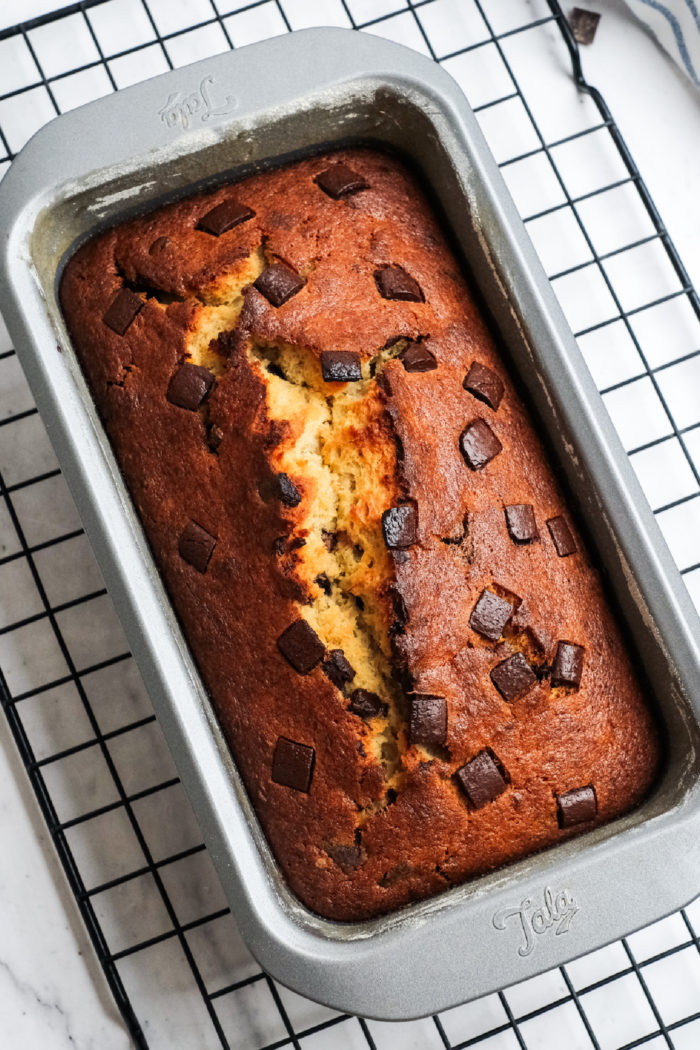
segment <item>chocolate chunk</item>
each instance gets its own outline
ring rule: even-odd
[[[389,300],[395,300],[415,302],[424,302],[424,295],[417,281],[400,266],[395,265],[375,270],[374,275],[377,287],[382,297]]]
[[[328,677],[338,689],[342,689],[344,685],[350,682],[355,676],[355,672],[345,656],[342,649],[334,649],[329,652],[328,656],[323,662],[322,669]]]
[[[342,162],[332,164],[313,179],[322,190],[332,198],[337,199],[352,195],[370,187],[364,178]]]
[[[502,445],[487,423],[481,419],[477,419],[466,426],[460,436],[460,448],[467,465],[474,471],[483,469],[490,461],[502,451]]]
[[[202,574],[206,572],[208,564],[217,542],[217,538],[213,536],[194,521],[190,521],[183,531],[180,537],[178,549],[180,556]]]
[[[517,504],[505,507],[505,514],[508,531],[513,541],[519,544],[531,543],[539,538],[539,534],[536,523],[533,506],[529,504]]]
[[[582,823],[592,821],[597,815],[597,800],[594,788],[590,785],[573,789],[561,795],[556,796],[558,821],[560,828],[566,828]]]
[[[224,436],[223,430],[217,424],[209,424],[207,430],[207,442],[211,451],[216,452],[221,444]]]
[[[162,254],[170,243],[170,238],[166,236],[160,236],[153,241],[148,250],[148,254],[152,256]]]
[[[321,591],[322,590],[326,595],[330,596],[332,589],[330,581],[326,575],[323,573],[315,576],[315,582]]]
[[[487,639],[493,641],[498,641],[502,634],[503,630],[514,612],[513,606],[507,601],[486,588],[481,594],[470,616],[469,625],[472,629]]]
[[[276,783],[308,794],[311,783],[315,759],[315,751],[313,747],[296,742],[288,738],[280,736],[277,741],[272,762],[271,779]]]
[[[321,366],[323,380],[327,382],[354,382],[362,379],[360,354],[352,351],[321,351]]]
[[[266,268],[252,285],[275,307],[281,306],[302,289],[306,282],[294,271],[282,263],[273,263]]]
[[[411,704],[409,734],[410,743],[431,746],[444,746],[446,740],[447,726],[447,706],[445,697],[428,694],[416,694],[411,697]]]
[[[570,686],[578,688],[582,676],[585,647],[564,641],[559,641],[552,668],[551,683],[553,687],[562,686]]]
[[[565,516],[561,515],[551,519],[547,520],[547,525],[559,557],[565,557],[577,552],[577,546]]]
[[[406,549],[417,542],[417,514],[415,506],[410,503],[387,509],[382,516],[382,526],[384,538],[387,547],[391,549]]]
[[[254,211],[234,198],[229,198],[213,208],[199,219],[196,228],[217,237],[255,216]]]
[[[277,640],[279,650],[297,672],[306,675],[317,666],[326,653],[323,643],[316,633],[304,619],[299,619],[284,630]]]
[[[167,400],[177,406],[194,412],[204,400],[214,382],[215,376],[205,367],[186,362],[171,377],[166,394]]]
[[[592,11],[574,7],[569,14],[568,21],[576,41],[581,44],[588,45],[593,42],[597,29],[600,18],[600,14]]]
[[[118,335],[123,336],[145,303],[142,298],[124,286],[116,295],[103,317],[103,322]]]
[[[522,653],[518,652],[500,663],[491,671],[490,676],[495,686],[506,701],[512,702],[530,690],[537,681],[536,676]]]
[[[295,507],[301,502],[302,496],[294,483],[286,473],[279,473],[264,479],[258,486],[258,490],[263,500],[270,501],[275,499],[290,507]]]
[[[497,410],[499,406],[504,393],[504,386],[500,378],[490,369],[476,360],[471,366],[463,382],[464,389],[470,392],[473,396],[489,405],[493,410]]]
[[[337,545],[338,533],[325,530],[322,530],[322,539],[324,544],[329,552],[334,551]]]
[[[337,865],[345,874],[349,874],[354,871],[363,863],[366,858],[366,851],[358,844],[348,845],[337,843],[328,843],[323,846],[325,851]]]
[[[466,795],[473,808],[478,809],[491,802],[507,789],[507,780],[505,772],[499,761],[491,750],[487,748],[482,750],[472,759],[456,771],[455,775],[460,786]]]
[[[352,692],[350,696],[350,703],[349,707],[352,712],[363,719],[368,719],[376,716],[380,714],[382,710],[382,702],[380,697],[375,693],[365,689],[359,688]]]
[[[399,359],[402,363],[406,371],[410,373],[420,373],[430,371],[437,368],[437,361],[433,353],[429,350],[424,342],[410,342],[399,355]]]

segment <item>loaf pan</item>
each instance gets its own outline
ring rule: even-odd
[[[260,964],[284,985],[340,1010],[386,1019],[407,1019],[446,1008],[528,977],[602,945],[687,903],[698,892],[700,863],[699,654],[700,624],[520,219],[466,101],[453,80],[432,61],[387,41],[346,30],[326,29],[287,35],[179,69],[64,115],[41,130],[16,159],[0,187],[0,304],[191,801],[243,936]],[[68,339],[56,297],[61,265],[81,238],[163,201],[332,143],[372,142],[401,151],[418,166],[491,313],[506,351],[575,500],[663,726],[667,760],[652,795],[634,812],[594,831],[379,919],[349,925],[325,921],[304,908],[288,890],[260,829],[169,602]]]

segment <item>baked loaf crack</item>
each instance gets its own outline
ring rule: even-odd
[[[62,306],[78,357],[179,619],[269,842],[293,892],[319,915],[348,922],[380,915],[609,821],[637,804],[651,788],[660,759],[656,727],[587,548],[466,280],[415,177],[394,156],[356,147],[312,157],[161,208],[92,238],[68,262],[61,284]]]

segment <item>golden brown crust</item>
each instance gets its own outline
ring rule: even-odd
[[[578,551],[560,558],[545,522],[567,511],[544,451],[418,183],[393,157],[354,148],[250,177],[235,187],[235,196],[256,215],[218,238],[195,228],[201,215],[232,195],[227,187],[171,205],[95,238],[79,250],[66,268],[60,296],[74,345],[176,610],[266,834],[294,892],[318,914],[346,921],[378,915],[568,837],[558,824],[556,796],[593,784],[600,823],[631,808],[648,790],[660,759],[655,727],[583,541],[570,520]],[[405,689],[447,698],[447,748],[426,752],[399,732],[400,790],[388,799],[384,768],[367,752],[368,728],[319,666],[306,675],[297,673],[277,648],[277,638],[300,614],[311,592],[288,540],[300,529],[313,482],[295,476],[302,500],[296,508],[260,496],[260,485],[291,440],[293,426],[271,417],[265,373],[246,355],[251,343],[302,347],[316,359],[327,349],[357,352],[366,363],[397,337],[427,340],[438,368],[408,373],[398,358],[388,359],[367,400],[373,414],[364,439],[378,455],[396,441],[395,471],[381,490],[416,502],[419,542],[385,564],[380,613],[403,603],[408,623],[393,630],[393,658]],[[277,309],[248,284],[236,334],[223,344],[228,357],[202,412],[184,410],[166,400],[167,384],[185,357],[204,302],[216,304],[222,276],[233,275],[262,247],[267,261],[275,257],[305,277],[305,287]],[[470,807],[453,774],[485,747],[492,750],[507,773],[508,788],[481,809]],[[311,788],[306,792],[271,781],[273,755],[280,736],[315,749]],[[487,641],[468,625],[473,608],[485,587],[520,603],[500,642]],[[507,703],[489,678],[495,664],[522,649],[539,679],[522,697]],[[459,448],[460,433],[475,418],[487,422],[503,449],[483,470],[470,471]],[[425,302],[388,301],[378,293],[374,270],[398,264],[419,282]],[[552,687],[548,673],[560,640],[586,647],[580,687]],[[337,201],[319,188],[313,177],[338,160],[360,173],[369,187]],[[147,300],[122,337],[101,320],[124,280]],[[506,389],[497,411],[462,387],[464,376],[475,359],[500,376]],[[217,540],[204,574],[183,559],[178,549],[182,530],[192,520]],[[540,539],[516,545],[506,528],[505,506],[532,504]],[[213,452],[211,427],[222,433]]]

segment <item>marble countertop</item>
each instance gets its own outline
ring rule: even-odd
[[[33,1050],[123,1050],[131,1044],[109,992],[49,838],[5,719],[0,717],[0,1046]],[[700,96],[641,27],[630,19],[620,0],[587,5],[604,12],[595,44],[583,52],[586,72],[591,82],[602,89],[696,285],[700,285],[700,199],[696,190],[700,165]],[[393,1046],[408,1046],[414,1036],[395,1034]],[[41,661],[41,652],[31,657]]]

